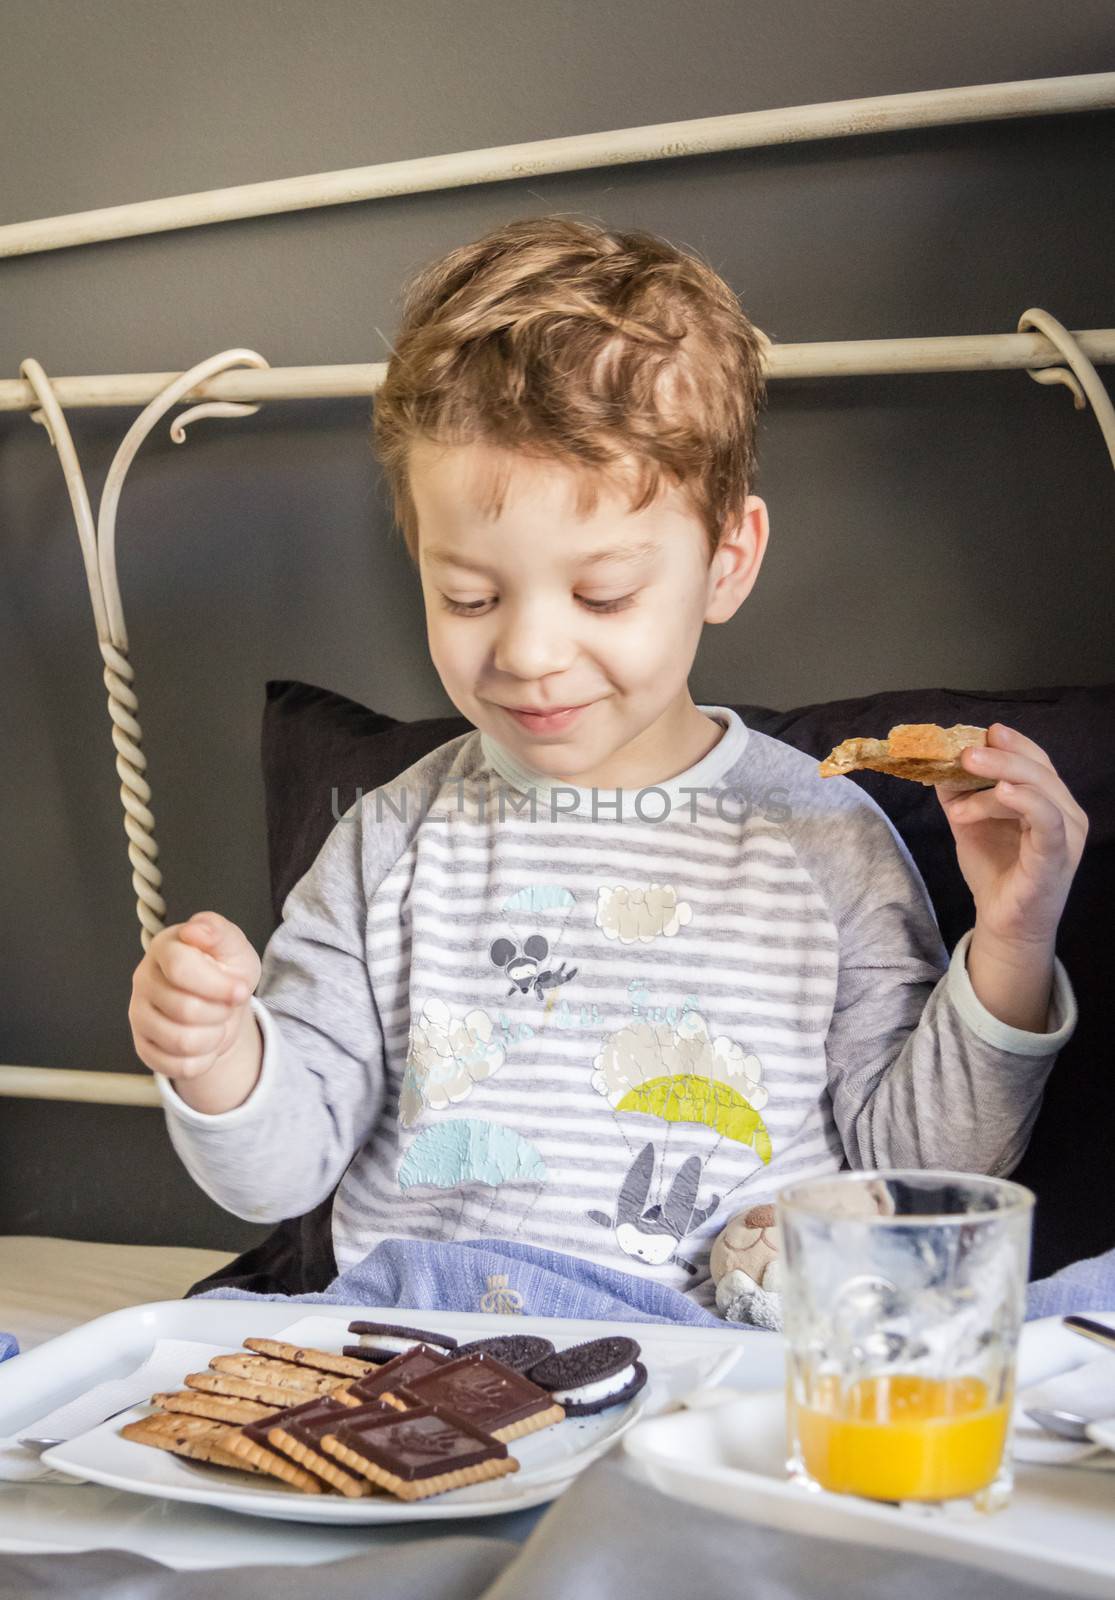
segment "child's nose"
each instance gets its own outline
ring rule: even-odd
[[[529,611],[524,609],[515,614],[505,615],[496,640],[494,662],[496,669],[522,679],[537,679],[566,667],[573,656],[572,645],[568,635],[555,617],[548,618],[536,608]]]

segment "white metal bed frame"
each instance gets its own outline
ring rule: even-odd
[[[763,111],[561,138],[247,185],[0,227],[0,256],[12,256],[261,215],[593,167],[929,126],[1115,108],[1115,72],[912,93]],[[188,425],[205,417],[248,416],[273,399],[373,396],[386,375],[385,363],[274,368],[252,349],[228,349],[184,372],[49,377],[34,357],[22,361],[18,380],[0,380],[0,411],[25,411],[45,427],[62,465],[81,544],[102,658],[143,949],[165,925],[146,762],[115,562],[115,521],[124,478],[142,442],[173,406],[192,402],[171,424],[171,438],[181,444]],[[1010,334],[766,346],[767,379],[1022,369],[1038,382],[1067,385],[1079,410],[1090,402],[1115,468],[1115,411],[1093,363],[1115,363],[1115,327],[1070,332],[1046,311],[1031,307]],[[0,1065],[0,1096],[123,1105],[160,1106],[156,1082],[145,1073]],[[96,524],[64,412],[66,407],[144,404],[117,451],[104,486]]]

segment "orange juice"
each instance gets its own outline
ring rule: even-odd
[[[825,1377],[806,1386],[809,1404],[791,1402],[802,1462],[809,1475],[827,1490],[886,1500],[944,1500],[968,1496],[988,1486],[996,1477],[1002,1457],[1010,1411],[1009,1399],[994,1402],[983,1379],[973,1377],[937,1379],[908,1374],[864,1378],[843,1389],[836,1377]]]

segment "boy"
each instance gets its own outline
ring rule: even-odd
[[[939,786],[978,915],[949,960],[916,865],[881,809],[848,779],[820,780],[815,759],[746,727],[730,707],[694,705],[686,683],[704,623],[727,623],[754,587],[769,536],[766,506],[751,492],[765,344],[726,284],[706,264],[649,235],[547,216],[510,223],[425,269],[413,283],[375,414],[375,441],[423,588],[430,652],[449,697],[473,727],[349,810],[289,897],[261,964],[242,932],[207,912],[158,934],[137,970],[129,1015],[139,1056],[158,1076],[172,1141],[197,1183],[234,1214],[264,1222],[305,1212],[333,1190],[333,1249],[342,1272],[385,1238],[513,1240],[653,1278],[710,1304],[709,1245],[726,1222],[794,1177],[852,1167],[931,1166],[1007,1174],[1022,1154],[1052,1061],[1075,1027],[1075,1000],[1053,944],[1088,822],[1039,746],[998,724],[966,767],[1003,783],[975,793]]]

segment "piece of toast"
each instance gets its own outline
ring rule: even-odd
[[[944,783],[975,790],[994,786],[996,780],[969,773],[960,763],[961,752],[966,747],[987,744],[987,728],[960,724],[949,728],[923,723],[895,725],[886,739],[857,737],[844,740],[818,765],[821,778],[842,775],[858,769],[872,770],[930,785]]]

